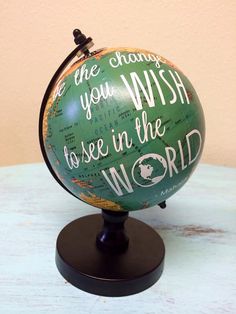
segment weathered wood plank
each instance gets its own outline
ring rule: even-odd
[[[57,270],[54,262],[55,242],[59,231],[72,220],[84,215],[98,212],[98,210],[78,201],[62,189],[54,180],[43,163],[0,168],[0,253],[0,313],[58,313],[79,313],[83,314],[96,313],[128,314],[136,312],[141,314],[178,313],[236,313],[236,169],[206,165],[200,165],[187,184],[167,202],[167,208],[163,210],[158,207],[132,213],[131,215],[144,221],[156,228],[163,238],[166,246],[166,260],[164,272],[159,282],[149,289],[139,294],[127,297],[117,298],[98,297],[81,291],[66,283]]]

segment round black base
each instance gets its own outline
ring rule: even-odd
[[[103,220],[101,214],[96,214],[83,217],[69,223],[60,233],[57,240],[56,255],[56,264],[61,275],[70,283],[80,289],[93,294],[104,296],[125,296],[137,293],[142,291],[153,285],[160,277],[163,270],[165,250],[163,241],[156,231],[144,223],[136,219],[132,218],[127,219],[125,225],[126,232],[129,238],[129,245],[127,250],[122,253],[109,253],[99,250],[96,245],[96,237],[103,227]]]

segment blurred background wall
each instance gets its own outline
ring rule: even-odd
[[[40,162],[42,159],[38,142],[38,118],[41,101],[48,83],[58,66],[73,48],[72,30],[79,27],[87,36],[91,36],[95,43],[94,49],[112,46],[125,46],[145,48],[160,54],[175,63],[189,78],[197,91],[205,112],[207,131],[207,137],[202,162],[232,166],[236,166],[236,0],[174,0],[170,1],[152,0],[121,0],[117,1],[105,0],[75,1],[69,0],[65,1],[11,0],[6,1],[0,0],[0,71],[1,75],[0,92],[0,166],[22,163]]]

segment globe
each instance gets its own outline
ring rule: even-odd
[[[200,159],[204,144],[205,132],[204,115],[198,96],[189,80],[174,64],[157,54],[143,49],[123,48],[106,48],[94,52],[81,58],[64,71],[60,77],[52,87],[43,112],[42,125],[42,137],[46,156],[54,175],[65,189],[81,200],[96,207],[116,211],[129,211],[147,208],[165,201],[181,188],[188,180]]]

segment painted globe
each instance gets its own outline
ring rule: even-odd
[[[164,201],[176,192],[186,183],[197,164],[202,152],[205,134],[204,117],[199,99],[193,87],[187,77],[176,67],[164,58],[156,54],[145,50],[128,48],[113,48],[96,51],[76,62],[62,74],[53,87],[43,110],[42,127],[42,136],[46,157],[54,175],[65,189],[81,200],[98,208],[119,211],[128,211],[148,208]]]

